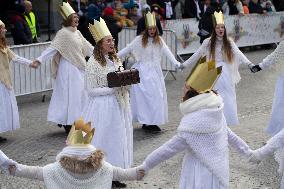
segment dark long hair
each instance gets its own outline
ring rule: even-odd
[[[148,33],[148,29],[146,28],[142,34],[142,45],[145,49],[148,43],[148,38],[150,37]],[[159,34],[158,36],[157,26],[156,29],[155,36],[153,38],[153,42],[154,44],[158,44],[161,45],[161,40]]]
[[[194,89],[190,87],[189,88],[189,89],[185,94],[183,98],[183,102],[189,99],[190,98],[194,97],[200,94]]]
[[[202,94],[198,92],[194,89],[190,87],[188,91],[186,93],[183,98],[183,102],[189,99],[190,98],[192,98],[196,96]],[[204,93],[208,93],[212,92],[216,94],[217,96],[218,92],[215,90],[209,90],[211,91],[207,91]]]
[[[224,52],[228,61],[228,63],[232,63],[233,58],[232,47],[230,42],[227,36],[226,29],[227,28],[224,28],[223,45],[222,50],[224,50]],[[210,58],[211,60],[215,60],[215,53],[216,43],[217,35],[214,27],[211,37],[210,42]]]

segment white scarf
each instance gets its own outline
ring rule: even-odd
[[[59,62],[61,56],[65,58],[70,63],[77,67],[77,68],[81,70],[85,70],[86,61],[85,58],[89,53],[90,51],[90,45],[82,35],[78,29],[71,27],[63,27],[62,29],[58,31],[55,37],[51,43],[51,47],[55,49],[59,52],[53,57],[52,62],[52,75],[55,79],[56,77]]]
[[[13,88],[12,84],[11,73],[11,68],[10,63],[12,59],[16,56],[13,51],[12,51],[8,48],[1,49],[0,47],[0,82],[2,82],[8,89],[12,89]]]
[[[180,104],[180,110],[183,115],[196,111],[203,109],[207,109],[216,108],[222,105],[223,101],[221,97],[217,95],[212,92],[208,93],[206,93],[200,94],[185,101],[181,103]]]
[[[216,177],[225,188],[229,188],[229,167],[228,144],[227,125],[223,113],[223,105],[222,98],[211,92],[199,95],[189,99],[181,104],[180,107],[181,111],[184,115],[178,128],[178,135],[186,140],[191,149],[193,153]]]

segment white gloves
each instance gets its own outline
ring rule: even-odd
[[[2,168],[6,174],[9,174],[9,165],[14,165],[18,164],[14,161],[10,159],[0,150],[0,168]]]

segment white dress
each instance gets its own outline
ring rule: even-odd
[[[131,67],[138,69],[140,78],[140,83],[132,86],[130,93],[131,101],[131,106],[133,118],[134,121],[137,121],[142,124],[153,125],[160,125],[165,124],[168,120],[168,111],[167,96],[163,73],[162,74],[161,63],[162,56],[167,56],[173,64],[178,64],[174,56],[169,49],[161,37],[161,45],[156,45],[152,43],[152,38],[149,38],[145,49],[142,45],[142,36],[137,36],[134,40],[123,49],[118,52],[118,56],[122,57],[131,52],[134,56],[137,62]]]
[[[274,97],[273,101],[271,117],[269,123],[269,124],[266,130],[267,133],[274,135],[284,128],[284,98],[284,75],[282,74],[281,74],[278,79],[276,83]],[[284,57],[284,41],[282,41],[275,50],[275,51],[266,57],[259,65],[262,69],[266,69],[275,63],[284,63],[283,59]]]
[[[0,129],[0,133],[15,130],[19,128],[20,128],[19,117],[18,108],[13,88],[12,90],[8,89],[1,81],[0,83],[0,124],[1,122]],[[31,64],[31,61],[16,55],[16,56],[11,62],[15,63],[24,64],[28,65]]]
[[[222,96],[224,103],[224,114],[228,125],[231,126],[238,125],[239,123],[237,112],[237,105],[236,98],[235,85],[239,82],[240,78],[239,71],[238,73],[238,68],[240,64],[249,64],[251,63],[238,48],[234,42],[230,40],[232,48],[233,58],[232,63],[227,63],[227,59],[223,56],[222,47],[222,39],[217,39],[216,41],[215,54],[215,58],[216,66],[222,66],[222,72],[214,87],[215,90]],[[206,56],[207,60],[209,60],[209,56],[210,52],[209,53],[210,38],[206,38],[199,49],[186,61],[182,64],[186,67],[190,67],[192,69],[197,62],[200,57]]]
[[[112,72],[118,69],[118,65],[113,63],[110,59],[107,58],[107,65],[103,67],[91,56],[86,67],[85,83],[88,94],[88,102],[84,108],[82,115],[85,121],[92,121],[92,127],[96,128],[92,144],[97,148],[103,150],[106,155],[106,160],[113,165],[118,167],[127,168],[131,166],[133,161],[133,132],[131,112],[129,102],[128,91],[126,91],[125,87],[121,88],[111,88],[107,87],[107,73]],[[122,90],[124,90],[124,94],[127,102],[123,102],[122,96],[120,95]]]
[[[49,106],[47,120],[58,124],[67,125],[72,125],[80,116],[84,105],[87,100],[87,94],[84,90],[84,70],[81,70],[69,62],[65,58],[61,56],[53,89],[52,97]],[[59,52],[55,49],[50,47],[42,52],[41,56],[37,58],[40,62],[44,62],[50,59]]]
[[[176,135],[171,139],[153,152],[149,155],[147,157],[144,161],[148,168],[152,168],[157,165],[161,162],[166,160],[172,157],[178,153],[186,150],[186,153],[183,159],[182,166],[180,181],[179,186],[180,189],[225,189],[226,187],[222,185],[217,177],[199,160],[191,149],[190,146],[185,139],[181,137]],[[248,146],[234,133],[228,128],[228,140],[229,144],[241,154],[248,157]]]

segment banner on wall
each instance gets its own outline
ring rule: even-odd
[[[236,15],[234,16],[225,16],[225,22],[227,33],[231,38],[233,38],[237,45],[241,47],[257,45],[273,43],[276,43],[284,39],[284,12],[279,12],[267,15],[252,14],[241,16]],[[200,40],[197,34],[199,30],[198,27],[198,21],[195,19],[180,19],[178,20],[167,20],[165,24],[165,28],[174,30],[177,36],[177,54],[188,54],[193,53],[199,48],[200,44]]]

